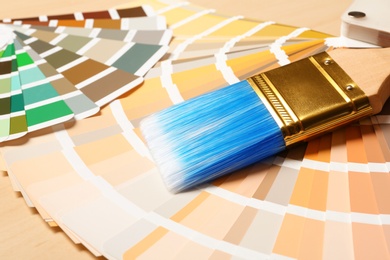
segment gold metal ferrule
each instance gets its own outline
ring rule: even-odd
[[[348,124],[366,116],[371,115],[372,111],[368,98],[365,94],[330,56],[324,52],[290,64],[252,77],[247,80],[261,99],[281,129],[287,146],[302,141],[309,139],[323,133],[333,130],[338,127]]]

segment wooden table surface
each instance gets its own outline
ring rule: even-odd
[[[58,228],[51,228],[42,220],[35,209],[28,208],[20,194],[13,191],[7,173],[1,173],[0,178],[0,259],[4,260],[13,259],[57,259],[97,259],[81,245],[76,245]],[[298,0],[294,1],[284,0],[227,0],[221,1],[199,0],[193,0],[192,3],[209,8],[213,8],[220,12],[229,15],[239,15],[260,20],[270,20],[289,25],[305,27],[339,36],[341,20],[341,15],[352,2],[352,0],[330,0],[326,1],[316,0]],[[32,1],[20,0],[5,1],[0,0],[1,5],[0,12],[0,18],[12,18],[73,12],[80,11],[88,11],[106,9],[129,2],[129,0],[113,0],[107,1],[85,0],[36,0]]]

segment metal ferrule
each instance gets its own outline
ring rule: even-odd
[[[321,53],[273,70],[253,76],[247,80],[264,103],[279,126],[283,134],[287,146],[298,142],[303,141],[332,130],[343,125],[348,124],[366,116],[371,115],[372,111],[368,98],[365,94],[330,56],[325,52]]]

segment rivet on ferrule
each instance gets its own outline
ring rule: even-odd
[[[332,60],[328,59],[327,58],[324,62],[325,65],[328,65],[332,64]]]

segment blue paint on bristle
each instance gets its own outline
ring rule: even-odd
[[[247,81],[243,81],[183,102],[156,113],[144,119],[141,123],[141,129],[155,162],[160,170],[163,179],[169,189],[175,193],[198,185],[252,164],[277,153],[285,149],[285,144],[281,130],[267,109]]]

